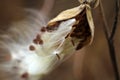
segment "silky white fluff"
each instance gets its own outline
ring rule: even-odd
[[[75,22],[75,19],[71,19],[63,22],[60,24],[58,29],[52,32],[43,32],[45,33],[40,32],[40,29],[44,26],[46,25],[45,19],[44,15],[41,14],[35,10],[26,9],[28,10],[26,10],[25,10],[28,15],[24,20],[17,22],[12,23],[12,24],[10,27],[4,34],[0,35],[0,49],[2,50],[0,54],[0,75],[1,73],[0,78],[2,80],[37,80],[41,78],[42,76],[42,75],[46,74],[55,67],[56,64],[60,62],[65,55],[69,53],[69,55],[72,49],[73,52],[73,47],[68,50],[69,49],[64,50],[65,46],[69,47],[68,48],[73,44],[69,43],[69,39],[67,40],[66,41],[65,36],[71,31],[72,27]],[[36,45],[32,43],[32,41],[36,36],[39,32],[41,35],[41,37],[44,42],[44,44],[42,45]],[[29,45],[31,45],[31,44],[35,46],[36,50],[34,51],[30,51],[29,49]],[[27,78],[23,78],[20,76],[27,72],[29,75],[30,76],[26,79]],[[3,57],[10,56],[11,56],[11,59],[7,60]],[[57,57],[56,55],[57,53],[60,57],[60,61]],[[68,53],[65,53],[66,50]]]

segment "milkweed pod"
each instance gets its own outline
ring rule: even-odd
[[[78,50],[91,43],[93,39],[94,33],[94,27],[93,20],[91,14],[91,9],[89,5],[85,4],[81,4],[81,5],[72,9],[71,9],[64,11],[61,13],[55,18],[49,21],[46,27],[45,26],[45,31],[42,30],[35,38],[31,44],[32,45],[36,48],[33,48],[32,46],[32,51],[30,50],[31,53],[35,53],[36,54],[31,54],[25,59],[24,60],[22,64],[26,64],[29,66],[24,66],[27,68],[27,72],[31,75],[40,75],[42,78],[42,74],[46,74],[50,71],[60,63],[64,61],[67,58],[72,55],[72,53],[76,50]],[[38,44],[39,40],[40,42],[42,39],[42,44]],[[37,39],[37,43],[36,41]],[[32,61],[32,65],[31,63]]]
[[[67,21],[71,19],[75,19],[76,20],[71,29],[67,35],[69,36],[65,37],[67,41],[67,38],[69,38],[73,41],[69,42],[73,44],[74,47],[75,45],[75,50],[79,50],[80,49],[86,45],[91,43],[93,39],[94,33],[94,26],[92,17],[91,13],[91,9],[89,5],[85,4],[81,4],[80,6],[70,9],[67,10],[62,12],[55,18],[49,21],[51,22],[48,22],[47,29],[47,31],[53,31],[60,27],[61,26],[59,26],[62,22]],[[66,25],[64,25],[62,26],[66,27]]]
[[[91,8],[96,8],[99,4],[99,0],[77,0],[81,3],[79,4],[84,4],[85,3],[89,4]]]

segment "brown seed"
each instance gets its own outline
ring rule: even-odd
[[[57,57],[60,61],[60,58],[59,54],[56,54]]]
[[[30,45],[29,48],[32,52],[33,51],[35,50],[35,47],[32,45]]]
[[[39,43],[40,45],[43,44],[43,40],[39,40]]]
[[[38,44],[40,42],[36,39],[34,39],[33,42],[34,44]]]
[[[40,31],[43,32],[47,31],[46,30],[46,27],[42,27]]]
[[[23,78],[28,78],[29,74],[26,72],[20,76]]]

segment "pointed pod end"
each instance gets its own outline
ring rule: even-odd
[[[77,0],[81,3],[79,4],[89,4],[91,8],[96,8],[99,4],[99,0]]]

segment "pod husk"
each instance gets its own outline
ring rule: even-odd
[[[58,28],[60,23],[63,21],[65,21],[71,19],[76,19],[76,23],[74,24],[73,25],[71,31],[66,38],[69,37],[71,37],[72,43],[77,47],[74,49],[78,50],[85,46],[86,45],[90,44],[93,40],[94,34],[94,26],[93,19],[91,13],[91,7],[87,4],[81,4],[80,6],[70,9],[66,10],[62,12],[56,17],[48,22],[47,28],[48,32],[49,30],[53,30],[53,31],[57,29]]]

